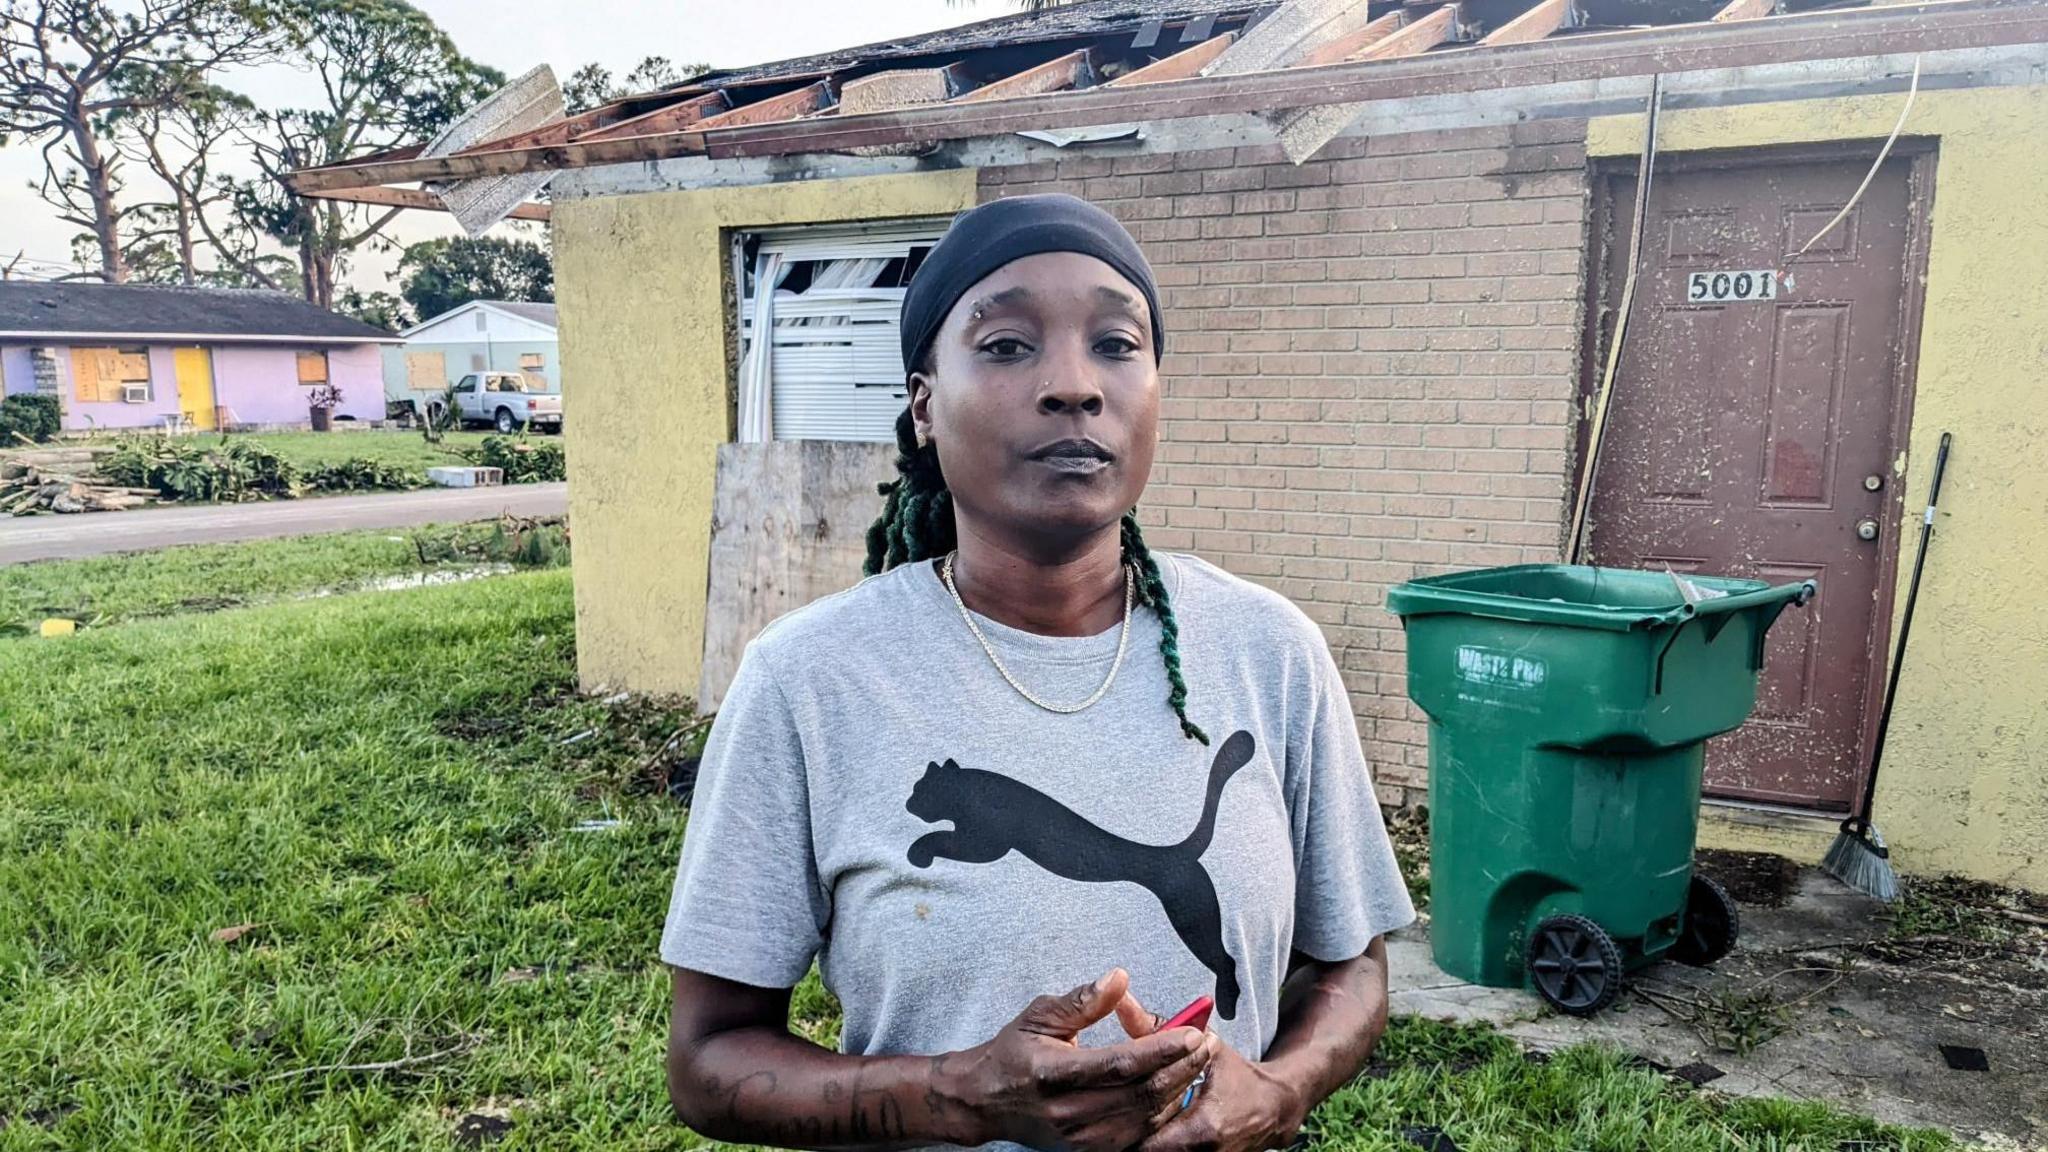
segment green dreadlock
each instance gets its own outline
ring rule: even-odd
[[[865,574],[871,576],[906,563],[923,561],[946,555],[958,546],[952,500],[934,447],[917,445],[912,415],[907,407],[896,422],[898,479],[878,484],[878,492],[886,498],[881,514],[868,530]],[[1206,746],[1210,738],[1188,718],[1186,707],[1188,692],[1181,666],[1177,623],[1159,565],[1145,543],[1134,509],[1121,518],[1122,560],[1136,569],[1135,601],[1153,609],[1161,624],[1160,650],[1169,682],[1168,703],[1178,718],[1184,735]]]

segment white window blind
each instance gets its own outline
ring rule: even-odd
[[[737,262],[744,283],[738,313],[742,345],[739,424],[741,441],[786,440],[894,441],[894,422],[906,401],[898,328],[899,310],[909,276],[948,224],[943,219],[884,224],[819,226],[755,233],[752,260]],[[765,350],[756,346],[755,326],[765,315],[773,335]]]

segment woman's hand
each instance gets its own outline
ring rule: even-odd
[[[1258,1065],[1247,1060],[1227,1045],[1219,1043],[1220,1051],[1210,1064],[1206,1081],[1186,1110],[1170,1111],[1158,1119],[1164,1123],[1140,1145],[1142,1152],[1258,1152],[1289,1147],[1305,1118],[1296,1092]]]
[[[1184,1110],[1175,1098],[1152,1121],[1156,1131],[1140,1145],[1141,1152],[1254,1152],[1288,1147],[1306,1117],[1306,1107],[1298,1091],[1261,1065],[1247,1060],[1213,1035],[1208,1040],[1215,1052],[1199,1091]],[[1126,994],[1117,1007],[1118,1017],[1128,1035],[1151,1035],[1161,1020]]]
[[[1119,970],[1063,995],[1039,997],[985,1045],[933,1061],[931,1090],[939,1107],[972,1116],[966,1145],[1005,1140],[1030,1146],[1119,1152],[1142,1143],[1174,1109],[1186,1089],[1225,1046],[1191,1028],[1134,1036],[1130,1042],[1104,1048],[1081,1048],[1076,1037],[1127,1000],[1128,976]]]

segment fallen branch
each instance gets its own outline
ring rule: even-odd
[[[668,754],[688,736],[711,724],[716,719],[716,712],[699,718],[672,733],[642,764],[640,771],[644,774],[658,765],[663,757]]]
[[[454,1046],[434,1052],[387,1061],[367,1063],[326,1065],[292,1070],[260,1078],[257,1083],[267,1083],[304,1076],[340,1073],[380,1072],[395,1071],[464,1054],[476,1048],[481,1042],[481,1037],[471,1036]]]
[[[2048,916],[2042,916],[2015,910],[1994,907],[1989,910],[2018,922],[2036,926],[2048,927]]]
[[[1698,1015],[1681,1012],[1675,1005],[1684,1003],[1678,997],[1655,991],[1640,980],[1628,985],[1628,991],[1646,1000],[1673,1018],[1689,1026],[1694,1025],[1698,1019]]]
[[[1878,942],[1874,947],[1889,946],[1903,947],[1920,944],[1935,944],[1997,952],[2001,951],[2030,959],[2041,959],[2044,955],[2041,949],[2024,947],[2009,942],[1973,940],[1937,934],[1924,934],[1916,936]]]
[[[2048,989],[2033,989],[1978,975],[1967,975],[1939,970],[1931,967],[1917,968],[1859,956],[1842,957],[1840,961],[1855,970],[1885,972],[1903,978],[1922,976],[1977,989],[1988,988],[2003,991],[2013,995],[2035,999],[2048,999]],[[1829,958],[1816,954],[1798,957],[1823,962]]]

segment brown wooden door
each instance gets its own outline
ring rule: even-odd
[[[1849,217],[1802,258],[1784,261],[1849,200],[1871,161],[1852,157],[1795,163],[1731,162],[1656,172],[1645,226],[1643,268],[1610,409],[1591,511],[1588,554],[1595,563],[1788,581],[1814,578],[1821,592],[1811,607],[1787,611],[1771,633],[1756,713],[1747,726],[1710,744],[1706,788],[1711,795],[1831,811],[1854,804],[1865,766],[1866,730],[1888,625],[1887,557],[1896,551],[1900,502],[1891,465],[1917,302],[1908,295],[1906,271],[1914,244],[1912,159],[1889,159]],[[1608,176],[1601,219],[1609,240],[1590,346],[1600,350],[1626,273],[1626,234],[1634,197],[1633,172]],[[1742,273],[1783,268],[1789,275],[1766,300],[1761,285]]]

